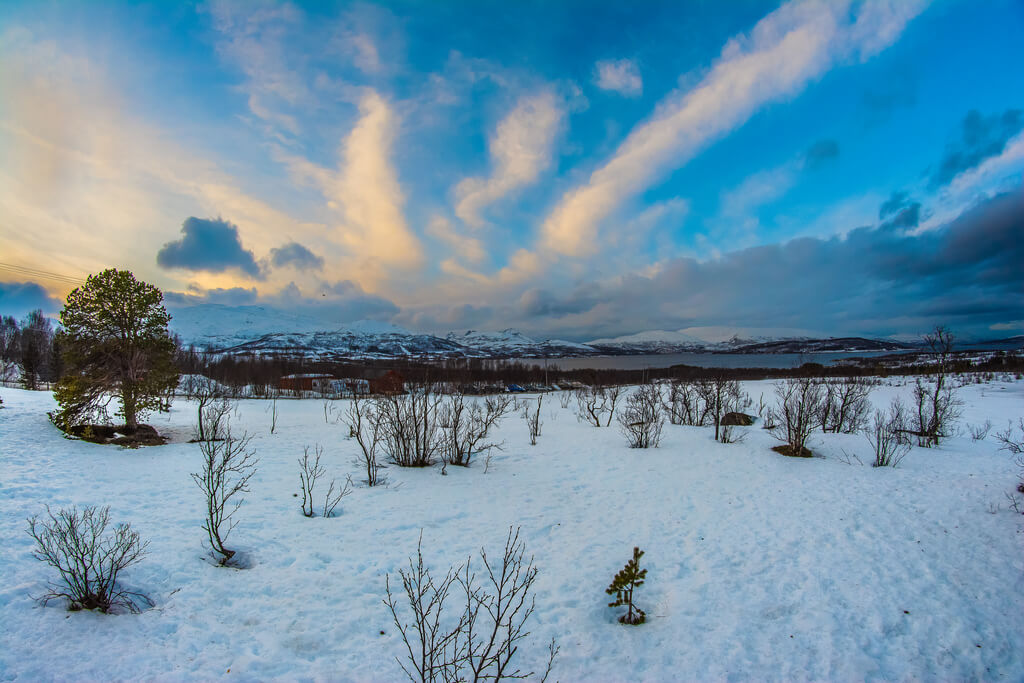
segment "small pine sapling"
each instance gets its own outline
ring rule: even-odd
[[[643,584],[647,573],[647,569],[640,569],[639,560],[645,554],[638,547],[634,547],[633,558],[615,576],[611,584],[606,590],[607,594],[616,596],[616,600],[608,604],[608,607],[627,606],[627,613],[619,618],[620,623],[634,625],[638,625],[644,623],[646,615],[644,611],[635,606],[633,599],[633,593],[636,588]]]

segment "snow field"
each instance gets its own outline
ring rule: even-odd
[[[303,518],[299,509],[298,458],[304,445],[323,444],[329,477],[360,479],[357,446],[338,422],[347,402],[337,400],[330,425],[325,423],[321,400],[279,401],[276,433],[269,434],[268,401],[241,400],[232,430],[252,433],[261,464],[227,545],[246,554],[253,566],[245,570],[219,568],[204,559],[201,495],[188,475],[199,468],[199,446],[189,443],[196,407],[183,400],[148,421],[173,439],[166,447],[127,450],[64,439],[47,421],[50,394],[4,389],[0,419],[0,620],[0,680],[211,680],[401,680],[401,644],[383,600],[385,574],[405,566],[422,530],[425,561],[437,575],[485,549],[499,555],[510,525],[517,526],[540,571],[534,590],[537,606],[519,662],[524,670],[543,670],[551,636],[561,645],[553,680],[1022,680],[1024,674],[1024,518],[1006,509],[1005,495],[1018,481],[1013,459],[991,439],[950,438],[938,449],[915,448],[897,470],[843,464],[843,449],[869,461],[864,437],[816,433],[808,446],[825,458],[790,459],[768,450],[777,442],[755,424],[739,444],[717,444],[710,429],[667,425],[660,449],[630,450],[616,427],[594,429],[550,399],[544,400],[542,436],[534,447],[519,415],[509,414],[494,435],[503,445],[485,475],[482,460],[468,468],[388,469],[390,488],[356,487],[333,519]],[[43,609],[34,603],[53,571],[31,557],[25,519],[45,506],[110,505],[112,521],[128,521],[150,544],[147,558],[123,574],[123,584],[151,595],[157,606],[139,615],[69,614],[56,602]],[[1024,382],[971,385],[961,390],[964,426],[991,420],[996,431],[1024,413]],[[640,627],[621,626],[603,591],[636,545],[646,551],[647,582],[635,594],[649,621]],[[872,401],[884,408],[894,394],[909,397],[909,386],[880,386]],[[773,395],[768,381],[745,386],[753,397]]]

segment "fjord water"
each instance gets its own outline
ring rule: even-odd
[[[892,351],[873,352],[837,352],[777,354],[678,353],[666,354],[580,357],[549,359],[546,363],[551,367],[559,367],[563,369],[624,369],[663,368],[679,365],[704,367],[741,368],[793,368],[809,362],[829,365],[838,360],[848,358],[865,358],[892,354]],[[527,363],[544,363],[544,359],[522,359]]]

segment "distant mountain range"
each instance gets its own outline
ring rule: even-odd
[[[741,339],[737,337],[721,342],[708,342],[681,332],[657,330],[613,338],[597,339],[584,343],[553,339],[533,339],[511,328],[497,332],[469,331],[438,336],[410,331],[390,323],[364,320],[329,329],[318,319],[257,306],[231,306],[206,304],[172,309],[171,329],[182,338],[184,344],[207,352],[237,355],[281,355],[329,360],[407,358],[435,359],[450,358],[556,358],[604,355],[627,355],[683,353],[766,353],[877,352],[916,350],[921,346],[900,341],[845,337],[839,338]],[[991,342],[987,348],[1022,348],[1024,336]]]

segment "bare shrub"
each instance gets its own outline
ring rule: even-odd
[[[871,405],[869,399],[872,384],[869,379],[854,377],[847,377],[842,379],[824,382],[825,396],[820,409],[819,418],[822,431],[837,433],[856,433],[867,423]]]
[[[896,467],[909,452],[911,447],[908,442],[900,437],[900,430],[903,422],[902,405],[895,400],[887,413],[880,410],[875,410],[873,422],[863,430],[872,450],[873,458],[872,467]]]
[[[824,393],[820,380],[810,377],[786,379],[775,384],[775,391],[778,401],[778,406],[775,415],[779,423],[772,429],[772,434],[786,445],[777,448],[782,454],[801,457],[810,457],[811,453],[806,447],[806,443],[816,424],[824,397]]]
[[[626,436],[630,448],[650,448],[659,446],[665,419],[661,407],[661,395],[659,387],[654,384],[646,384],[639,387],[635,392],[628,396],[625,407],[621,410],[617,418],[619,423],[621,432]]]
[[[443,435],[440,430],[438,421],[441,398],[429,384],[415,388],[407,394],[386,394],[375,399],[375,411],[380,424],[383,448],[392,462],[400,467],[426,467],[432,465],[443,444]]]
[[[321,513],[323,518],[328,518],[334,516],[334,512],[341,500],[351,493],[351,477],[347,477],[344,486],[338,486],[336,478],[331,480],[327,494],[325,495],[323,508]]]
[[[266,410],[270,415],[271,419],[270,428],[270,433],[274,434],[276,429],[278,417],[278,411],[277,396],[275,395],[272,399]]]
[[[696,383],[696,390],[699,395],[703,405],[699,423],[703,425],[709,422],[715,426],[715,439],[720,441],[721,433],[721,420],[726,413],[738,411],[749,405],[749,398],[745,397],[738,381],[729,379],[723,375],[717,375],[709,379],[701,380]]]
[[[378,463],[377,457],[381,442],[382,433],[380,417],[374,403],[361,400],[358,396],[354,396],[347,411],[347,421],[350,435],[355,438],[360,448],[360,464],[365,468],[367,485],[371,487],[384,483],[384,479],[380,474],[381,467]]]
[[[536,445],[538,437],[540,436],[543,423],[540,418],[541,408],[542,407],[543,395],[538,395],[535,407],[531,407],[532,403],[524,403],[521,415],[527,426],[530,438],[531,445]]]
[[[443,578],[436,581],[423,561],[421,536],[415,559],[410,557],[408,568],[398,570],[403,592],[391,593],[390,575],[386,576],[386,604],[403,641],[406,658],[395,658],[409,679],[422,682],[445,681],[495,681],[530,678],[535,672],[524,672],[515,664],[521,643],[530,633],[524,629],[535,608],[535,600],[530,592],[538,574],[532,558],[525,558],[525,544],[519,539],[519,530],[510,528],[500,562],[491,562],[483,549],[479,552],[486,575],[480,583],[469,561],[449,569]],[[459,613],[445,613],[446,603],[456,589],[459,595]],[[552,640],[543,681],[547,679],[559,649]]]
[[[949,436],[953,424],[960,416],[961,401],[956,397],[954,388],[943,375],[936,375],[933,382],[925,382],[920,377],[916,379],[913,394],[913,411],[911,415],[910,431],[918,438],[918,445],[925,447],[937,446],[942,438]]]
[[[142,606],[152,606],[153,602],[145,595],[121,588],[117,581],[120,572],[144,558],[147,545],[128,523],[116,525],[108,535],[110,507],[86,506],[80,513],[77,508],[61,509],[55,516],[47,505],[45,520],[35,516],[28,519],[28,533],[37,543],[32,556],[56,569],[60,575],[60,583],[49,583],[49,592],[40,598],[43,604],[55,599],[66,599],[70,610],[93,609],[106,613],[118,607],[137,613]]]
[[[667,395],[665,401],[665,411],[672,425],[702,426],[707,412],[701,400],[701,396],[694,381],[679,379],[673,379],[668,385]]]
[[[499,446],[486,440],[491,429],[495,427],[512,406],[513,400],[510,396],[502,395],[488,396],[483,403],[468,399],[460,392],[447,397],[440,410],[440,422],[443,433],[441,447],[444,466],[450,465],[468,467],[475,455],[484,453]]]
[[[591,424],[596,427],[609,426],[614,416],[617,404],[623,392],[623,388],[618,386],[604,386],[595,385],[577,390],[575,394],[577,405],[576,415],[579,420]]]
[[[558,393],[560,406],[563,410],[568,409],[573,396],[572,392],[568,391],[562,391]]]
[[[920,377],[915,380],[914,395],[913,432],[918,438],[919,445],[925,447],[937,446],[941,438],[948,436],[953,424],[960,416],[961,401],[956,396],[955,389],[948,376],[950,371],[949,362],[955,338],[951,332],[942,326],[937,326],[932,333],[924,336],[923,341],[936,358],[935,368],[931,379],[926,383]]]
[[[189,375],[181,381],[180,389],[188,399],[194,400],[197,405],[197,422],[194,431],[194,441],[205,441],[208,437],[206,426],[206,414],[209,409],[216,409],[213,404],[222,404],[219,409],[226,413],[232,410],[224,391],[224,387],[214,380],[201,375]]]
[[[226,548],[224,544],[237,522],[233,517],[244,500],[243,494],[249,491],[249,483],[257,470],[258,460],[254,450],[250,448],[251,436],[244,433],[241,437],[233,436],[227,419],[224,415],[220,421],[212,426],[214,438],[199,443],[202,459],[202,471],[190,475],[203,493],[205,501],[205,514],[203,528],[206,532],[211,550],[218,556],[220,565],[227,565],[237,552]]]
[[[327,472],[321,463],[323,449],[318,443],[315,447],[313,458],[310,458],[309,447],[304,447],[304,452],[302,457],[297,460],[300,466],[300,485],[302,496],[301,504],[303,515],[307,517],[314,516],[314,506],[313,493],[317,480]]]
[[[226,396],[220,396],[206,401],[198,414],[198,420],[193,430],[193,441],[201,442],[218,438],[217,429],[235,409],[235,405]]]
[[[969,431],[972,441],[982,441],[986,439],[992,427],[992,424],[990,420],[986,420],[982,425],[969,425]]]
[[[1019,418],[1016,434],[1012,425],[1008,425],[1006,430],[995,435],[996,440],[1002,444],[1001,449],[1007,451],[1015,456],[1015,461],[1020,469],[1020,481],[1016,488],[1017,492],[1024,494],[1024,418]],[[1007,497],[1011,508],[1018,512],[1022,512],[1020,502],[1015,494],[1008,493]]]

